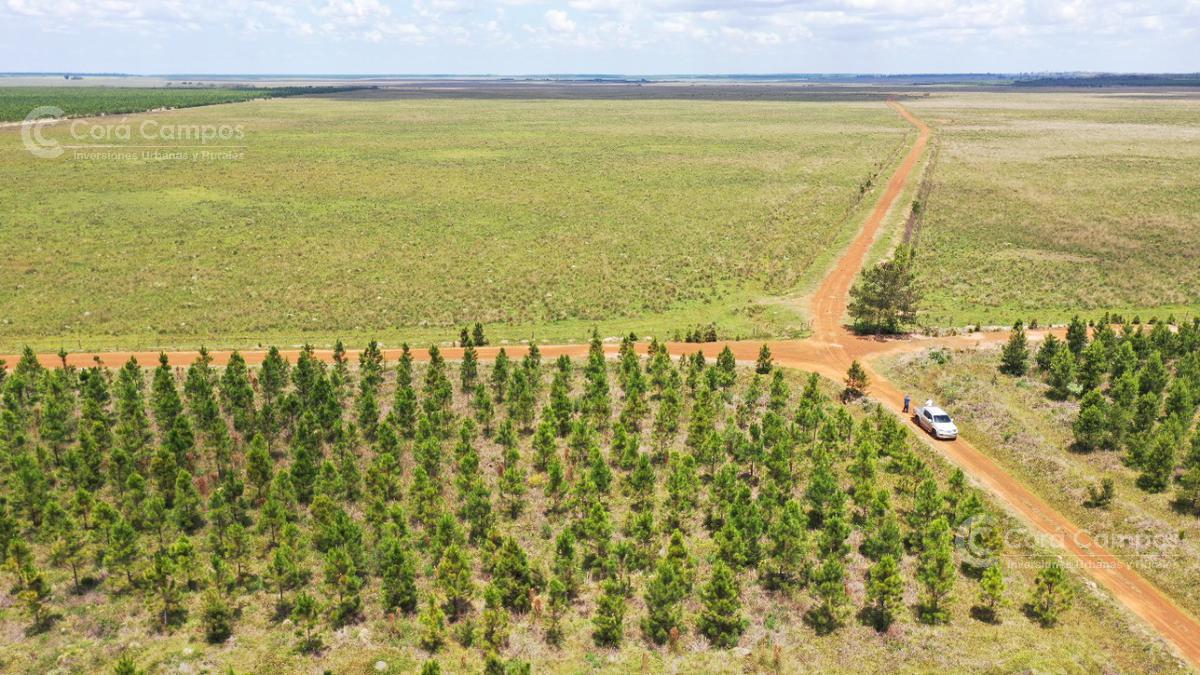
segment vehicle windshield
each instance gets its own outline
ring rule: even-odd
[[[950,423],[951,419],[948,415],[943,414],[934,416],[934,421],[938,423]]]

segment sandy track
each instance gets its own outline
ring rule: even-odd
[[[1001,343],[1007,336],[1004,332],[931,339],[878,340],[853,336],[842,323],[850,289],[888,211],[894,208],[929,139],[929,128],[897,102],[887,103],[918,130],[918,138],[891,178],[863,227],[813,295],[813,336],[805,340],[767,342],[779,366],[812,371],[839,381],[853,359],[862,360],[871,377],[870,395],[905,422],[912,422],[901,410],[902,392],[871,367],[871,361],[883,356],[918,351],[932,347],[977,348]],[[918,430],[918,436],[962,470],[1020,520],[1077,559],[1082,570],[1163,637],[1193,668],[1200,668],[1200,623],[1154,586],[966,440],[936,441]],[[69,354],[66,363],[83,368],[97,363],[107,367],[119,367],[132,358],[145,367],[158,364],[159,352],[105,352]],[[726,342],[705,344],[667,343],[671,354],[689,354],[699,350],[714,357],[727,345],[739,362],[754,362],[762,342]],[[587,344],[538,346],[545,357],[587,355]],[[167,352],[168,364],[186,367],[199,356],[195,351]],[[266,357],[266,351],[241,351],[248,364],[258,364]],[[37,359],[48,368],[62,365],[56,354],[40,354]],[[214,364],[226,364],[233,352],[210,351]],[[478,348],[482,360],[493,359],[501,347]],[[460,348],[442,348],[442,355],[452,360],[462,357]],[[521,356],[527,349],[522,345],[505,346],[511,356]],[[317,350],[316,357],[332,362],[332,350]],[[398,360],[401,350],[385,349],[386,360]],[[428,359],[428,349],[413,349],[414,359]],[[300,350],[285,350],[282,355],[294,362]],[[348,350],[347,358],[357,362],[358,350]],[[615,354],[618,346],[604,345],[607,354]],[[2,356],[12,366],[19,356]]]

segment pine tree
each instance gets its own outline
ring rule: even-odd
[[[867,599],[873,625],[878,631],[886,631],[894,621],[903,604],[903,595],[904,585],[896,559],[889,555],[885,555],[868,570],[867,591]]]
[[[460,367],[460,381],[461,391],[465,393],[472,392],[478,379],[478,357],[474,345],[468,343],[465,347],[462,361]]]
[[[298,500],[306,505],[312,500],[316,481],[319,471],[321,457],[320,440],[317,436],[318,423],[314,415],[310,412],[302,416],[296,435],[292,438],[291,457],[292,461],[289,470],[291,484]]]
[[[48,614],[47,605],[53,594],[52,589],[42,573],[30,563],[17,565],[17,574],[19,579],[16,596],[30,616],[34,631],[40,631],[45,625]]]
[[[139,556],[138,539],[136,531],[128,521],[118,517],[109,530],[107,547],[104,554],[104,563],[106,567],[116,572],[123,572],[130,587],[134,586],[133,570]]]
[[[924,533],[917,571],[917,577],[924,591],[919,612],[922,621],[931,624],[948,623],[949,617],[946,606],[953,588],[955,579],[952,534],[944,517],[938,517],[928,525]]]
[[[1200,514],[1200,463],[1194,463],[1180,478],[1175,500],[1177,504],[1194,514]],[[1099,500],[1091,499],[1093,503],[1100,505]],[[1109,487],[1112,479],[1106,478]],[[1111,491],[1107,501],[1111,502]]]
[[[68,515],[54,528],[55,536],[50,552],[50,561],[54,566],[70,568],[74,588],[78,589],[80,585],[79,570],[87,561],[88,541],[75,518]],[[7,543],[4,536],[0,533],[0,559],[4,556],[7,549]]]
[[[321,608],[316,599],[306,592],[301,591],[296,598],[291,611],[290,617],[294,624],[298,626],[297,634],[300,638],[299,649],[302,653],[313,653],[320,650],[322,643],[321,638],[315,631],[320,615]]]
[[[364,387],[356,400],[357,422],[367,439],[373,440],[378,426],[380,411],[375,391]]]
[[[232,419],[234,427],[240,434],[248,434],[252,428],[257,415],[254,405],[254,393],[245,360],[238,352],[234,351],[222,375],[220,382],[221,399],[225,410]]]
[[[273,478],[273,462],[269,453],[265,437],[261,433],[255,435],[251,441],[249,449],[246,454],[246,476],[251,485],[255,487],[255,496],[253,500],[257,503],[261,503]]]
[[[198,429],[206,432],[213,428],[219,417],[219,409],[213,393],[213,377],[210,366],[211,358],[206,349],[202,348],[196,360],[188,369],[184,385],[184,392],[192,415],[196,422]]]
[[[177,471],[174,488],[174,501],[172,509],[172,513],[175,524],[186,533],[190,534],[196,531],[204,522],[201,513],[201,498],[193,482],[192,475],[184,468]]]
[[[1165,491],[1170,484],[1175,468],[1175,445],[1177,441],[1170,432],[1156,434],[1150,443],[1149,450],[1141,463],[1142,471],[1137,480],[1138,486],[1147,491],[1156,493]]]
[[[778,516],[771,524],[768,530],[769,553],[760,577],[765,587],[771,590],[789,589],[804,584],[807,580],[809,564],[808,559],[809,547],[807,529],[807,519],[800,504],[796,501],[789,499]]]
[[[199,571],[199,555],[192,541],[185,535],[180,535],[169,547],[168,552],[185,586],[190,590],[194,590],[198,583]]]
[[[976,608],[983,619],[990,622],[996,622],[998,609],[1003,606],[1004,601],[1005,583],[1000,565],[991,565],[985,569],[980,581],[980,593]]]
[[[525,471],[521,466],[519,452],[514,442],[506,448],[503,456],[504,461],[498,487],[504,510],[508,517],[514,519],[519,516],[524,509],[525,503],[525,495],[528,490]]]
[[[869,379],[865,370],[857,360],[854,360],[849,367],[845,381],[845,388],[842,395],[844,400],[853,400],[863,396],[869,384]]]
[[[860,332],[891,333],[899,332],[903,326],[915,322],[921,295],[915,273],[915,251],[910,246],[902,245],[896,251],[891,259],[863,270],[858,281],[851,290],[848,311],[854,321],[855,329]]]
[[[727,649],[735,647],[748,624],[741,611],[740,591],[732,570],[719,560],[713,564],[711,580],[702,588],[700,596],[703,606],[697,621],[697,631],[706,638],[711,645],[717,648]]]
[[[142,452],[151,437],[150,423],[145,411],[143,396],[144,383],[142,371],[135,358],[131,357],[129,361],[119,370],[116,381],[118,422],[115,433],[120,445],[131,457],[140,458]]]
[[[492,572],[492,583],[498,594],[502,605],[509,610],[520,613],[529,612],[531,605],[531,592],[535,586],[527,556],[520,544],[513,537],[506,537],[495,557]]]
[[[625,596],[623,587],[615,579],[609,579],[604,582],[602,586],[603,591],[597,602],[596,612],[592,620],[593,626],[592,638],[596,645],[602,647],[619,647],[624,637]]]
[[[213,588],[205,593],[201,616],[206,641],[213,645],[225,642],[232,634],[232,623],[234,616],[233,612],[223,595],[217,588]]]
[[[1089,452],[1103,448],[1107,442],[1109,432],[1108,421],[1108,406],[1102,394],[1094,389],[1085,394],[1081,402],[1079,412],[1072,426],[1074,437],[1074,446],[1078,451]]]
[[[562,582],[569,598],[576,598],[582,584],[582,573],[576,548],[576,540],[570,528],[564,528],[557,538],[555,544],[555,552],[553,564],[553,572],[556,578]]]
[[[491,384],[496,403],[501,403],[505,402],[510,381],[511,373],[510,360],[507,355],[506,350],[502,347],[499,351],[493,364],[491,379]]]
[[[389,532],[379,544],[381,586],[384,610],[389,611],[398,610],[406,614],[410,614],[416,611],[418,603],[416,583],[416,568],[412,556],[400,538]]]
[[[492,433],[492,426],[494,418],[494,407],[491,396],[488,393],[484,384],[480,383],[476,386],[471,406],[474,410],[475,418],[485,437],[490,437]]]
[[[159,360],[159,365],[155,370],[151,392],[151,404],[160,436],[165,436],[173,427],[177,418],[182,412],[183,407],[176,386],[174,374],[169,365],[168,358],[165,353],[160,353]]]
[[[1040,571],[1036,579],[1028,605],[1029,614],[1045,627],[1051,627],[1057,624],[1062,615],[1070,606],[1073,600],[1074,590],[1070,587],[1065,568],[1055,560]]]
[[[1023,322],[1018,320],[1014,325],[1009,339],[1002,351],[1001,358],[1000,372],[1016,377],[1024,376],[1028,370],[1029,352]]]
[[[682,585],[679,571],[671,561],[665,559],[659,562],[654,576],[647,585],[644,595],[644,600],[647,607],[647,615],[641,622],[642,630],[647,640],[658,645],[664,644],[671,638],[673,631],[676,635],[682,628],[682,611],[680,605],[682,598]]]
[[[1102,385],[1106,374],[1109,370],[1108,353],[1103,343],[1094,341],[1085,347],[1079,359],[1079,366],[1076,370],[1076,374],[1079,385],[1084,392],[1098,388]]]
[[[733,386],[736,380],[736,360],[730,348],[726,345],[718,355],[716,363],[717,380],[719,385],[723,388],[727,389]]]
[[[1074,382],[1075,366],[1075,358],[1069,349],[1059,349],[1052,358],[1049,369],[1048,380],[1050,387],[1049,395],[1053,398],[1060,400],[1066,400],[1071,395],[1071,387]]]
[[[470,558],[463,548],[456,543],[446,549],[436,570],[436,585],[445,597],[445,609],[451,621],[456,621],[470,611],[472,599],[475,592]]]
[[[296,589],[304,582],[304,576],[299,566],[295,552],[289,544],[284,543],[276,547],[267,568],[266,576],[270,583],[275,589],[278,596],[277,607],[285,607],[285,593]]]
[[[406,438],[411,438],[415,435],[417,411],[417,395],[411,384],[397,383],[393,401],[393,407],[390,416],[398,430]]]
[[[1035,357],[1035,361],[1039,370],[1044,373],[1048,373],[1055,358],[1062,351],[1067,351],[1066,347],[1054,334],[1050,333],[1044,337]],[[1071,354],[1073,362],[1075,354]]]
[[[488,343],[484,333],[484,328],[481,322],[475,322],[472,333],[472,344],[475,346],[486,346]]]
[[[829,634],[844,624],[849,613],[849,600],[845,587],[845,570],[839,556],[827,554],[822,563],[814,572],[815,595],[821,600],[820,604],[809,611],[805,618],[819,634]]]
[[[1162,354],[1156,350],[1151,352],[1138,373],[1138,380],[1141,394],[1154,394],[1159,397],[1166,388],[1169,376],[1163,361]]]
[[[481,617],[481,622],[478,638],[485,652],[493,654],[502,650],[507,647],[510,627],[508,613],[504,610],[499,590],[493,585],[489,585],[484,592],[484,610]]]
[[[61,463],[64,452],[75,438],[77,425],[74,415],[75,404],[74,393],[65,370],[47,371],[43,379],[43,394],[39,433],[42,440],[50,445],[56,464]]]
[[[566,585],[556,576],[548,583],[548,606],[546,616],[546,638],[548,643],[553,646],[561,646],[564,636],[562,625],[563,618],[569,606],[569,596]]]
[[[1078,356],[1082,353],[1088,342],[1088,334],[1087,324],[1077,316],[1074,316],[1068,325],[1066,336],[1067,347],[1074,356]]]
[[[361,608],[361,599],[359,592],[364,582],[359,573],[353,556],[344,545],[329,549],[325,556],[324,565],[324,580],[335,596],[331,609],[331,616],[333,627],[338,628],[357,621]]]
[[[611,400],[607,372],[607,365],[598,332],[594,329],[589,346],[588,362],[584,370],[585,382],[583,395],[579,402],[579,409],[594,428],[604,428],[608,423],[611,413]]]
[[[756,373],[762,375],[766,375],[771,373],[773,366],[773,359],[768,345],[764,343],[761,347],[756,364]]]

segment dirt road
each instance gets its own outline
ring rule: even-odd
[[[805,340],[767,342],[778,366],[808,370],[840,382],[853,359],[862,361],[872,380],[869,395],[906,422],[912,422],[900,410],[901,392],[871,367],[872,359],[939,346],[965,348],[993,345],[1006,339],[1005,333],[989,333],[931,339],[913,337],[894,341],[854,337],[843,324],[849,291],[888,211],[894,208],[929,139],[929,128],[897,102],[889,105],[917,129],[918,138],[893,175],[858,234],[815,293],[812,310],[814,336]],[[1077,558],[1083,571],[1162,636],[1193,668],[1200,668],[1200,623],[1137,573],[966,440],[936,441],[918,431],[918,436],[963,471],[1032,530]],[[133,357],[144,367],[158,363],[158,352],[106,352],[67,355],[66,363],[77,366],[101,365],[117,368]],[[740,362],[753,363],[757,357],[761,342],[735,342],[702,344],[668,343],[671,354],[688,354],[700,350],[713,357],[728,345]],[[577,358],[587,354],[587,345],[539,345],[543,355],[551,358],[564,354]],[[166,354],[171,365],[185,366],[196,360],[197,352],[183,351]],[[62,365],[57,354],[41,354],[38,360],[50,368]],[[243,351],[242,355],[251,365],[262,362],[265,351]],[[210,354],[217,365],[227,363],[232,352],[215,351]],[[481,360],[495,358],[498,346],[478,349]],[[461,357],[461,349],[447,347],[441,351],[450,360]],[[390,361],[399,358],[400,350],[386,349],[383,356]],[[507,346],[510,355],[519,356],[526,350],[521,346]],[[414,349],[415,359],[427,359],[428,350]],[[283,355],[294,362],[300,352],[291,349]],[[332,351],[322,350],[316,356],[332,361]],[[617,345],[605,345],[606,353],[616,353]],[[3,356],[12,367],[18,356]],[[347,356],[356,362],[358,351],[350,351]]]

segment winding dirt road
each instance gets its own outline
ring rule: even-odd
[[[930,132],[926,125],[895,101],[887,104],[918,130],[917,139],[893,175],[858,234],[815,292],[812,307],[812,337],[802,340],[767,342],[777,365],[815,372],[839,382],[853,360],[860,360],[869,373],[872,384],[868,394],[907,423],[911,421],[901,410],[902,393],[870,366],[875,358],[937,347],[966,348],[994,345],[1008,338],[1003,332],[930,339],[916,338],[882,340],[853,336],[843,324],[848,294],[888,212],[893,209],[928,143]],[[1200,623],[1154,586],[966,440],[936,441],[920,432],[918,436],[958,467],[1044,540],[1054,542],[1078,560],[1081,569],[1163,637],[1192,668],[1200,670]],[[132,357],[145,367],[158,363],[158,352],[70,353],[65,362],[79,367],[97,364],[118,368]],[[762,342],[729,342],[704,344],[668,343],[670,353],[682,355],[700,350],[712,357],[728,346],[740,362],[755,362]],[[587,344],[538,346],[546,357],[587,355]],[[185,366],[197,359],[197,351],[179,351],[166,354],[171,365]],[[38,358],[46,367],[57,367],[63,362],[55,354],[41,354]],[[242,355],[251,365],[262,362],[265,351],[242,351]],[[227,363],[232,351],[209,352],[216,365]],[[500,347],[479,348],[480,359],[493,359]],[[441,351],[449,360],[461,357],[462,349],[446,348]],[[397,360],[401,350],[384,349],[384,359]],[[505,346],[511,355],[523,355],[523,346]],[[321,349],[316,356],[331,362],[333,352]],[[415,348],[414,359],[427,359],[428,351]],[[288,350],[282,354],[293,362],[298,356],[299,350]],[[617,345],[605,345],[606,353],[616,353]],[[18,356],[2,356],[11,366]],[[350,350],[348,357],[355,359],[358,351]]]

